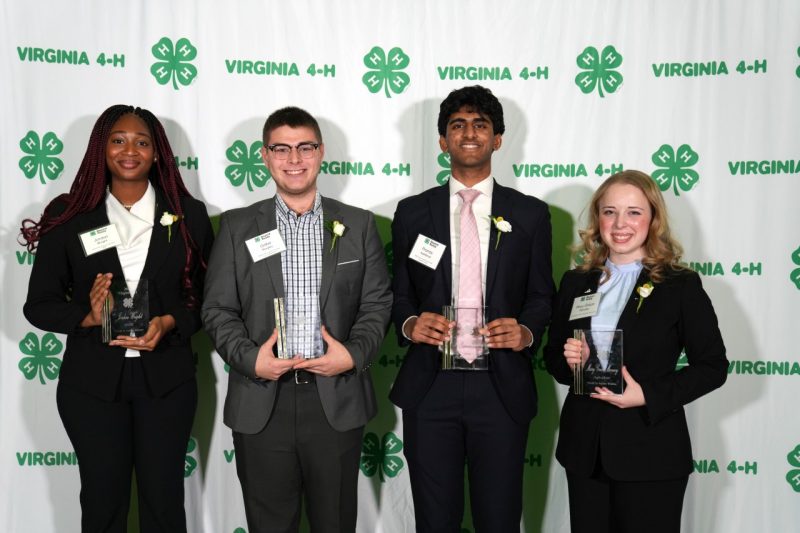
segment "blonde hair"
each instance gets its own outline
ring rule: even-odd
[[[611,176],[603,182],[595,192],[588,207],[589,213],[589,220],[587,228],[578,232],[583,245],[577,247],[577,251],[583,254],[583,262],[576,268],[583,271],[594,269],[604,270],[606,278],[610,273],[605,263],[609,255],[609,247],[602,241],[599,224],[599,203],[610,187],[617,184],[632,185],[641,191],[648,201],[652,214],[647,237],[644,244],[645,256],[642,260],[643,265],[648,269],[650,278],[655,282],[661,282],[668,270],[681,270],[686,268],[679,263],[683,252],[681,245],[672,237],[668,221],[666,206],[659,188],[650,176],[643,172],[635,170],[626,170]]]

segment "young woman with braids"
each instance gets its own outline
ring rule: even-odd
[[[572,338],[574,329],[623,329],[623,377],[627,386],[621,395],[599,386],[588,395],[576,395],[571,389],[562,408],[556,457],[566,470],[572,533],[674,533],[680,530],[683,498],[693,466],[690,440],[683,406],[722,385],[726,381],[728,361],[714,310],[697,273],[679,265],[681,248],[670,232],[665,204],[657,184],[646,174],[630,169],[609,177],[595,192],[590,203],[588,228],[580,232],[584,262],[564,275],[554,304],[552,321],[544,354],[547,369],[561,384],[572,385],[574,368],[582,363],[581,342]],[[574,306],[580,298],[599,293],[599,305],[593,316],[572,316]],[[686,353],[688,365],[675,369],[682,350]]]
[[[23,220],[21,231],[28,250],[36,254],[24,310],[25,317],[37,328],[68,335],[57,390],[57,409],[80,462],[82,531],[125,531],[129,506],[132,470],[136,472],[141,532],[186,532],[183,483],[184,459],[197,401],[195,362],[189,339],[201,327],[200,308],[205,267],[214,237],[204,203],[192,198],[182,180],[163,127],[150,111],[117,104],[101,114],[91,133],[87,150],[70,190],[49,203],[39,221]],[[150,326],[142,337],[120,336],[105,344],[101,332],[102,311],[112,280],[126,280],[133,294],[137,280],[148,280]],[[120,236],[119,245],[97,251],[83,248],[91,230],[114,224]]]

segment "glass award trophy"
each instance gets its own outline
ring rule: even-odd
[[[142,279],[140,280],[116,280],[112,281],[102,312],[102,339],[104,343],[108,343],[120,336],[139,337],[145,334],[149,326],[150,317],[149,312],[149,299],[148,280]],[[131,296],[130,287],[134,287],[134,292]]]
[[[299,355],[307,359],[319,357],[324,354],[324,349],[321,331],[321,316],[318,297],[308,297],[284,298],[280,299],[286,304],[281,306],[285,313],[285,348],[285,358],[291,358]]]
[[[486,325],[485,317],[486,307],[467,307],[443,306],[442,313],[445,318],[456,323],[450,334],[450,339],[444,342],[441,348],[442,354],[442,360],[441,369],[446,370],[488,370],[489,366],[488,358],[489,352],[485,336],[478,332]]]
[[[616,394],[622,394],[624,390],[624,381],[622,373],[623,359],[623,331],[619,329],[612,329],[608,330],[596,329],[587,330],[575,329],[573,337],[581,341],[581,363],[573,368],[574,379],[573,388],[573,393],[587,395],[595,392],[597,387],[606,388]]]
[[[283,297],[273,298],[274,317],[274,321],[277,332],[277,342],[276,340],[277,357],[281,359],[287,359],[292,357],[288,354],[287,345],[287,336],[286,313],[284,299]]]

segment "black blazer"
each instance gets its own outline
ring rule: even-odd
[[[712,305],[701,284],[699,274],[689,270],[671,271],[662,282],[654,284],[654,289],[637,310],[640,296],[633,290],[616,326],[623,331],[624,363],[631,375],[642,387],[647,405],[624,410],[587,396],[568,395],[563,406],[556,457],[567,470],[585,477],[592,475],[599,453],[605,471],[613,479],[626,481],[674,479],[689,474],[693,469],[691,446],[683,406],[722,385],[726,381],[728,364],[726,352]],[[586,273],[573,270],[565,273],[557,296],[544,357],[548,371],[562,384],[572,385],[572,373],[563,355],[563,345],[575,328],[591,329],[591,317],[570,321],[569,317],[575,297],[596,292],[601,273],[598,269]],[[676,371],[676,364],[684,348],[690,365]],[[637,287],[650,280],[645,267],[636,283]]]
[[[125,348],[102,344],[100,327],[81,328],[80,323],[90,311],[89,293],[97,273],[112,272],[115,279],[124,279],[116,248],[109,249],[85,257],[78,234],[109,223],[104,201],[93,210],[77,215],[67,222],[53,229],[40,240],[32,270],[24,313],[31,324],[44,330],[68,335],[59,378],[64,384],[108,401],[115,397],[123,366]],[[170,314],[175,318],[176,327],[164,336],[153,352],[141,351],[141,359],[151,392],[160,397],[194,376],[195,362],[189,339],[201,327],[200,314],[204,272],[197,260],[192,276],[196,306],[189,310],[181,293],[181,281],[185,260],[184,240],[176,225],[185,223],[206,262],[214,239],[205,204],[192,198],[181,198],[185,218],[173,224],[169,242],[167,228],[159,223],[162,213],[169,210],[163,194],[156,188],[155,219],[147,257],[141,278],[149,280],[149,308],[151,317]]]
[[[547,204],[535,198],[495,183],[492,198],[492,216],[501,216],[512,224],[512,231],[501,235],[499,246],[495,249],[497,229],[492,225],[489,247],[486,284],[487,320],[504,317],[513,317],[530,329],[534,337],[534,347],[518,352],[507,350],[491,350],[490,359],[492,380],[505,407],[514,420],[520,423],[528,423],[537,412],[537,399],[531,361],[550,318],[552,296],[554,292],[551,262],[551,227]],[[394,298],[392,316],[401,346],[410,344],[402,335],[402,324],[409,317],[427,311],[441,314],[443,305],[451,304],[452,280],[449,213],[449,186],[445,184],[401,201],[398,205],[392,225],[393,251],[393,286]],[[390,394],[390,399],[402,409],[412,409],[423,399],[440,368],[440,357],[436,346],[424,344],[411,344]],[[419,233],[448,245],[435,271],[408,258],[409,254]]]

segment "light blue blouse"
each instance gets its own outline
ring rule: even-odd
[[[640,261],[622,265],[616,265],[607,259],[606,265],[610,270],[610,277],[606,282],[599,285],[598,292],[602,295],[597,314],[592,317],[591,324],[592,329],[616,329],[619,318],[634,288],[643,266]]]

